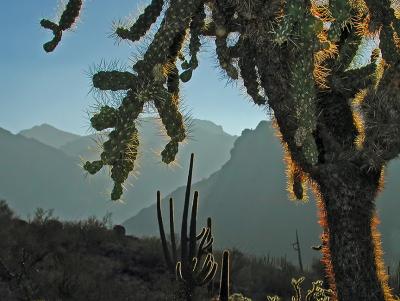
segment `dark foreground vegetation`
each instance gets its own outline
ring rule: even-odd
[[[93,219],[77,222],[60,222],[47,211],[40,210],[28,221],[17,218],[4,201],[0,202],[0,240],[2,244],[0,251],[0,300],[12,301],[17,300],[37,301],[70,300],[101,301],[138,300],[181,300],[180,290],[175,281],[171,281],[164,259],[160,240],[155,238],[140,239],[125,235],[123,227],[119,226],[112,227],[108,219],[99,220]],[[324,278],[322,267],[318,261],[314,262],[310,270],[301,273],[294,265],[282,258],[274,258],[267,256],[263,258],[249,257],[237,250],[231,250],[230,257],[231,293],[239,292],[253,300],[266,300],[267,295],[278,295],[283,300],[290,300],[294,293],[291,284],[291,278],[307,277],[301,286],[305,289],[311,288],[311,281]],[[197,290],[195,300],[210,300],[209,293],[206,288]],[[214,281],[213,296],[218,296],[219,283]],[[216,262],[221,262],[221,252],[215,251]]]
[[[60,222],[47,211],[40,210],[28,221],[17,218],[4,201],[0,202],[0,240],[3,246],[0,250],[0,300],[47,300],[94,300],[98,301],[125,300],[180,300],[179,293],[180,289],[175,281],[171,281],[164,259],[160,240],[155,238],[140,239],[125,235],[123,227],[119,226],[111,227],[109,220],[90,219],[78,222]],[[231,293],[238,292],[255,300],[266,300],[266,295],[277,295],[288,301],[293,294],[293,289],[290,284],[293,277],[298,278],[302,275],[296,267],[282,258],[259,258],[249,257],[236,250],[230,250],[231,264]],[[318,262],[314,262],[311,270],[303,273],[306,278],[303,284],[304,289],[311,287],[311,280],[323,279],[322,269]],[[210,300],[209,293],[206,288],[195,291],[197,300]],[[218,295],[219,283],[214,282],[213,295]],[[221,251],[215,253],[216,262],[221,262]]]

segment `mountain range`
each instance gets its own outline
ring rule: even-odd
[[[132,184],[127,186],[122,202],[111,202],[109,197],[112,185],[107,168],[95,175],[86,175],[81,167],[82,161],[98,159],[99,153],[97,142],[99,138],[95,135],[81,136],[68,133],[45,124],[22,131],[15,135],[1,128],[0,135],[0,147],[2,155],[0,157],[0,198],[6,199],[12,208],[20,215],[32,214],[35,208],[54,209],[54,214],[63,219],[81,219],[94,215],[101,218],[108,212],[112,213],[112,221],[119,223],[135,214],[141,209],[153,203],[157,189],[170,192],[177,188],[186,177],[186,171],[179,166],[170,167],[160,161],[160,156],[156,155],[168,141],[158,134],[160,127],[153,118],[142,118],[139,128],[141,138],[140,155],[138,161],[140,177],[131,176],[127,182]],[[180,146],[177,162],[184,162],[189,158],[191,152],[196,151],[203,166],[195,180],[199,180],[208,176],[220,168],[229,158],[229,152],[236,137],[225,133],[221,127],[209,121],[194,119],[191,128],[191,136],[186,145]]]
[[[289,201],[286,189],[286,179],[282,148],[272,129],[270,122],[260,122],[256,130],[244,130],[241,135],[235,142],[230,154],[230,159],[216,172],[209,177],[192,185],[192,195],[196,189],[199,193],[198,228],[203,227],[208,216],[213,219],[214,244],[216,248],[225,248],[236,247],[243,251],[261,256],[269,253],[274,256],[286,256],[290,261],[297,262],[297,254],[292,245],[296,238],[297,229],[304,262],[310,264],[312,257],[320,257],[319,252],[312,250],[311,246],[320,244],[319,234],[322,232],[317,222],[317,207],[311,192],[307,203]],[[400,220],[398,214],[400,207],[398,200],[399,192],[400,165],[398,160],[392,162],[386,173],[386,188],[377,201],[377,207],[381,222],[379,229],[382,233],[383,247],[385,251],[385,263],[393,265],[400,259]],[[124,223],[128,233],[140,236],[159,236],[155,205],[153,204]],[[175,205],[176,232],[180,234],[180,226],[185,190],[184,185],[170,194],[162,193],[164,221],[168,230],[168,198],[173,197]],[[202,164],[195,158],[193,175],[195,175]],[[187,170],[189,160],[185,165]]]

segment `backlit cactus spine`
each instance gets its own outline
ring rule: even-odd
[[[157,215],[161,240],[166,263],[171,275],[175,275],[176,279],[182,282],[184,287],[186,300],[188,301],[192,300],[196,287],[200,287],[206,285],[212,281],[215,275],[218,266],[214,259],[212,252],[212,247],[213,239],[211,231],[211,217],[207,221],[207,227],[203,228],[198,236],[196,231],[198,200],[198,192],[195,190],[192,206],[189,233],[188,238],[187,219],[188,221],[190,192],[192,177],[194,154],[191,154],[190,164],[185,196],[184,208],[182,217],[181,240],[180,247],[181,251],[180,258],[177,257],[177,248],[175,240],[174,209],[172,197],[169,201],[170,227],[172,258],[168,246],[164,228],[161,206],[161,196],[159,190],[157,193]],[[201,241],[197,247],[197,240]]]
[[[52,52],[57,46],[61,40],[62,36],[62,32],[72,27],[78,18],[81,10],[83,0],[69,0],[61,16],[58,24],[46,19],[42,19],[40,23],[42,27],[53,31],[54,37],[52,40],[44,44],[43,47],[46,52]]]

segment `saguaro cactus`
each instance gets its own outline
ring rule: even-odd
[[[211,231],[211,218],[207,218],[207,227],[204,227],[198,236],[196,231],[198,200],[198,192],[195,190],[192,206],[189,234],[189,238],[187,235],[187,222],[189,209],[190,191],[192,177],[194,154],[191,154],[189,171],[186,189],[184,208],[182,219],[182,227],[180,248],[181,252],[179,261],[177,255],[177,248],[175,239],[174,212],[173,200],[170,198],[169,202],[171,246],[172,250],[172,259],[168,246],[163,223],[161,207],[161,195],[159,191],[157,193],[157,215],[163,250],[166,262],[171,274],[184,284],[185,294],[188,301],[192,300],[196,287],[204,286],[211,282],[215,275],[218,265],[215,261],[212,252],[212,247],[213,239]],[[197,240],[201,241],[197,247]]]
[[[379,236],[376,226],[378,222],[374,200],[382,187],[384,166],[400,154],[400,58],[399,54],[400,6],[398,0],[332,0],[328,1],[306,0],[172,0],[165,4],[166,9],[158,29],[142,58],[136,61],[130,71],[101,71],[93,75],[93,86],[101,90],[123,90],[128,93],[118,108],[103,107],[91,120],[96,129],[112,128],[99,160],[85,165],[86,170],[94,174],[105,165],[111,165],[111,176],[115,183],[112,199],[118,199],[122,193],[122,185],[134,165],[138,143],[135,121],[146,103],[152,102],[157,109],[171,139],[161,154],[164,162],[169,163],[174,160],[179,144],[187,136],[179,105],[179,82],[188,81],[198,64],[199,36],[210,36],[214,38],[219,65],[229,78],[235,80],[240,77],[248,93],[256,104],[269,106],[285,151],[288,170],[289,190],[293,198],[306,199],[305,184],[310,184],[316,195],[323,232],[323,259],[335,300],[370,301],[394,300],[387,283]],[[136,40],[144,34],[160,13],[161,1],[153,1],[132,28],[115,30],[120,39]],[[374,38],[381,40],[371,53],[371,59],[363,65],[355,65],[359,52],[368,52],[365,41]],[[186,59],[180,50],[185,44],[185,37],[190,35],[190,59]],[[177,76],[177,63],[182,58],[183,73]],[[232,32],[238,36],[236,45],[229,43]]]

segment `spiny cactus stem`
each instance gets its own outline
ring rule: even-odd
[[[171,241],[172,253],[173,259],[176,264],[177,261],[177,251],[175,235],[174,222],[174,207],[173,200],[171,197],[169,200],[170,219],[170,233]]]
[[[214,282],[214,278],[212,278],[209,283],[207,287],[208,293],[209,296],[213,296],[213,290]],[[211,217],[208,217],[207,220],[207,227],[212,233],[212,222]],[[212,247],[212,243],[207,250],[208,253],[212,253],[213,252]],[[200,247],[199,248],[200,250]]]
[[[223,253],[222,264],[221,270],[220,289],[219,300],[222,301],[228,301],[229,299],[229,251],[225,250]]]
[[[198,191],[195,191],[192,206],[191,218],[190,225],[189,245],[189,260],[190,260],[194,257],[195,253],[196,245],[196,223],[197,219],[198,199]]]
[[[192,178],[194,154],[192,153],[190,158],[190,162],[189,171],[188,175],[186,188],[185,197],[184,207],[182,220],[181,235],[181,258],[182,260],[186,260],[188,259],[187,250],[187,224],[189,205],[190,193]]]
[[[161,207],[161,196],[160,191],[157,191],[157,215],[161,240],[162,243],[163,251],[167,265],[168,268],[172,274],[174,274],[175,268],[171,260],[171,259],[168,247],[163,223]]]

